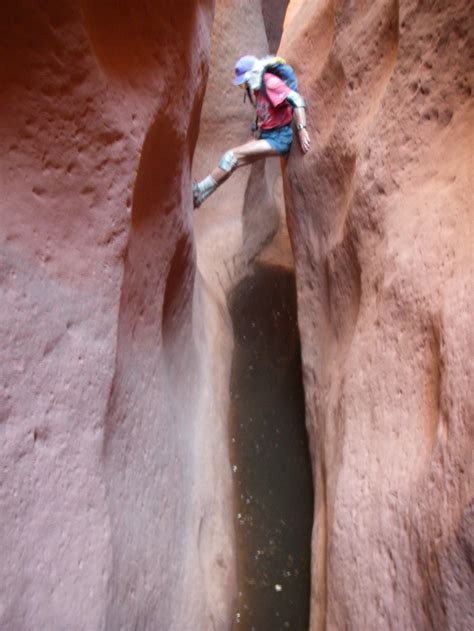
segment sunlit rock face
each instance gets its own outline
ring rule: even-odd
[[[228,601],[235,594],[228,495],[230,478],[222,413],[214,394],[208,328],[219,327],[221,316],[196,277],[195,249],[191,226],[190,162],[196,138],[207,72],[213,5],[211,1],[101,3],[70,0],[44,3],[5,1],[0,8],[2,97],[0,101],[2,346],[0,395],[1,493],[0,628],[5,629],[110,629],[220,629],[229,621]]]
[[[306,157],[293,150],[285,176],[289,227],[295,252],[307,419],[316,471],[316,502],[313,546],[312,631],[349,629],[355,631],[398,629],[468,630],[474,620],[470,595],[473,519],[472,506],[472,435],[470,394],[472,390],[470,315],[472,308],[472,139],[472,10],[468,2],[368,2],[360,3],[294,0],[289,5],[280,52],[295,65],[308,106],[308,125],[314,144]]]

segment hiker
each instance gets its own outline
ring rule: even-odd
[[[294,114],[298,139],[303,153],[307,152],[310,146],[310,138],[306,128],[305,104],[304,100],[297,90],[297,82],[293,69],[280,57],[267,57],[260,59],[250,55],[246,55],[238,60],[235,66],[235,75],[234,84],[244,89],[256,110],[256,122],[252,126],[257,138],[224,153],[215,169],[209,175],[199,182],[193,182],[193,204],[196,209],[238,168],[263,158],[275,156],[287,156],[293,140],[292,119]]]

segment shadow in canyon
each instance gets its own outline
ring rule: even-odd
[[[230,295],[229,306],[234,328],[235,342],[231,383],[231,460],[234,472],[235,514],[239,593],[233,629],[245,631],[277,631],[281,630],[306,631],[309,625],[311,537],[313,513],[313,492],[311,466],[306,435],[299,335],[297,325],[296,294],[294,274],[281,268],[257,266],[253,274],[244,279]]]

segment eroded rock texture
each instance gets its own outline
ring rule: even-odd
[[[61,629],[73,630],[192,629],[223,628],[229,619],[228,601],[233,593],[232,534],[227,519],[229,472],[219,386],[209,361],[215,342],[209,339],[208,330],[219,325],[220,315],[209,293],[195,279],[195,250],[191,227],[190,160],[194,148],[207,69],[213,6],[211,1],[97,3],[88,0],[39,3],[7,0],[0,8],[0,79],[3,94],[0,100],[2,347],[0,397],[1,470],[0,491],[0,628],[12,630]]]
[[[309,106],[309,127],[314,141],[311,153],[303,159],[294,149],[287,170],[288,220],[295,253],[309,433],[315,466],[316,508],[313,544],[312,631],[447,630],[466,631],[473,626],[472,581],[472,380],[470,319],[472,312],[472,96],[473,13],[469,2],[380,1],[360,3],[293,0],[289,7],[280,51],[296,65]]]
[[[191,227],[190,170],[208,64],[212,0],[121,2],[5,0],[0,9],[0,100],[2,345],[0,395],[0,627],[10,630],[227,629],[235,586],[226,421],[232,339],[225,298],[279,228],[278,203],[274,198],[275,161],[238,172],[195,216],[198,256]],[[286,172],[288,219],[296,261],[308,423],[315,471],[316,506],[313,554],[312,631],[466,630],[474,626],[469,590],[472,581],[471,390],[469,319],[472,307],[469,271],[473,221],[468,214],[472,159],[471,12],[469,2],[363,2],[291,0],[280,51],[295,65],[308,105],[313,148],[303,160],[295,145]],[[285,3],[220,1],[217,6],[210,80],[192,174],[204,176],[226,148],[247,140],[250,115],[231,83],[233,62],[243,53],[263,54],[279,38],[278,15]],[[282,232],[265,257],[289,266],[286,237]]]

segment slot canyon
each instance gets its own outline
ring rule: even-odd
[[[0,179],[1,390],[0,394],[0,631],[469,631],[474,628],[473,346],[473,289],[474,110],[473,106],[474,14],[469,0],[142,0],[40,0],[3,0],[0,7]],[[237,170],[200,208],[193,210],[191,182],[207,175],[225,150],[249,140],[253,109],[233,83],[235,61],[243,54],[263,55],[279,53],[294,67],[305,103],[311,149],[304,156],[295,139],[288,159],[271,158]]]

